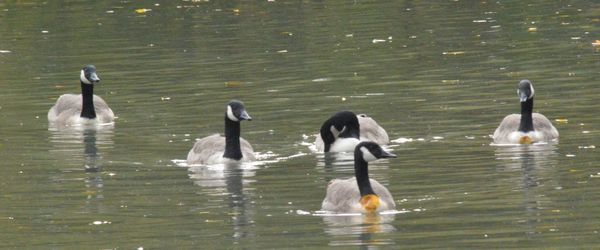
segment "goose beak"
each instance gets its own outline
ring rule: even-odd
[[[91,73],[90,76],[90,80],[92,83],[96,83],[100,82],[100,78],[98,77],[96,73]]]
[[[520,102],[526,102],[528,98],[527,94],[525,92],[521,92],[519,95],[520,99]]]
[[[246,120],[251,121],[252,119],[251,115],[250,117],[249,114],[244,110],[243,110],[240,116],[241,120]]]
[[[394,154],[382,150],[382,154],[380,158],[395,158],[398,157]]]

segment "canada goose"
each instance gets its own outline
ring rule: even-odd
[[[360,128],[358,118],[353,112],[347,111],[341,111],[336,113],[323,123],[320,129],[320,134],[317,138],[316,145],[319,151],[323,150],[325,152],[352,152],[357,144],[360,142]]]
[[[240,137],[240,122],[244,120],[253,120],[246,111],[242,101],[233,100],[228,103],[225,118],[225,137],[216,134],[205,137],[197,141],[189,152],[187,158],[187,164],[212,164],[223,163],[231,161],[251,161],[255,160],[254,152],[252,146],[244,139]]]
[[[393,198],[389,191],[377,181],[368,177],[368,162],[382,158],[395,158],[396,156],[383,150],[379,145],[373,142],[360,142],[356,147],[354,151],[354,159],[355,177],[348,179],[335,179],[330,181],[327,188],[326,195],[322,203],[322,210],[340,213],[351,213],[358,212],[362,213],[369,212],[374,212],[395,209],[395,203]]]
[[[517,93],[520,99],[521,105],[521,114],[512,114],[505,117],[493,134],[494,143],[521,144],[529,144],[542,141],[549,141],[557,139],[559,134],[555,127],[552,124],[544,115],[537,113],[532,113],[533,107],[533,99],[535,92],[532,83],[528,80],[521,80],[518,85]]]
[[[87,65],[81,70],[80,79],[82,94],[64,94],[60,96],[53,107],[48,111],[48,119],[50,123],[65,125],[92,124],[96,123],[97,124],[112,123],[114,120],[114,112],[109,108],[107,103],[100,97],[93,94],[94,85],[100,81],[100,79],[97,75],[95,66],[91,65]]]
[[[359,135],[360,141],[372,141],[377,143],[381,145],[387,145],[389,142],[389,138],[387,132],[373,119],[365,114],[358,114],[357,117],[359,124]],[[320,134],[316,136],[315,144],[318,151],[324,151],[325,147],[323,140]],[[348,150],[341,150],[344,151],[352,151],[355,147],[349,147]]]

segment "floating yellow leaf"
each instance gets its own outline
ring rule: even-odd
[[[236,9],[231,10],[233,11],[235,15],[239,15],[240,13],[240,9],[234,8]]]
[[[227,81],[229,82],[225,82],[225,86],[228,87],[241,87],[241,86],[243,83],[239,81]]]
[[[530,27],[529,29],[528,27],[528,32],[537,32],[537,28],[535,27]]]
[[[85,195],[93,195],[97,194],[97,191],[89,190],[85,191],[82,193]]]
[[[142,8],[140,9],[136,9],[135,12],[139,14],[143,14],[147,12],[152,11],[152,9],[148,9]]]
[[[596,41],[592,42],[592,46],[600,46],[600,40],[594,40]]]

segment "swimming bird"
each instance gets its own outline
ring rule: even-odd
[[[360,142],[356,147],[354,151],[354,159],[355,177],[348,179],[335,179],[330,181],[327,188],[326,195],[322,203],[322,210],[340,213],[368,213],[395,209],[395,203],[393,198],[389,191],[382,185],[374,179],[370,179],[368,175],[368,162],[383,158],[395,158],[395,155],[385,151],[377,144],[373,142]]]
[[[389,138],[387,132],[373,119],[365,114],[356,115],[359,126],[358,141],[354,140],[355,136],[354,130],[354,120],[348,116],[353,112],[343,111],[335,114],[324,123],[321,129],[321,133],[317,135],[315,143],[318,150],[326,152],[352,152],[356,144],[360,141],[372,141],[382,145],[387,145],[389,142]],[[339,129],[344,129],[345,123],[351,125],[347,128],[349,132],[342,134]],[[328,138],[329,144],[329,149],[327,149],[327,144],[324,144],[323,138]],[[340,141],[336,143],[336,141],[340,135],[343,136]],[[341,141],[345,141],[347,143],[341,143]],[[336,147],[332,147],[335,143]]]
[[[64,94],[60,96],[53,107],[48,111],[48,121],[53,124],[65,125],[98,124],[112,123],[114,120],[114,114],[105,101],[100,97],[93,94],[94,85],[101,81],[97,74],[95,66],[91,65],[87,65],[81,70],[80,74],[81,94]]]
[[[319,151],[323,150],[325,152],[352,152],[357,144],[360,142],[360,127],[358,118],[352,111],[341,111],[336,113],[323,123],[320,129],[320,134],[317,138],[316,145]]]
[[[187,164],[213,164],[244,161],[251,161],[255,160],[254,152],[252,147],[248,141],[240,137],[240,122],[244,120],[252,121],[252,119],[246,111],[243,103],[237,100],[233,100],[228,103],[225,115],[225,137],[216,134],[205,137],[197,141],[189,152],[187,158]]]
[[[521,80],[518,85],[517,93],[519,97],[521,105],[521,114],[512,114],[505,117],[493,134],[494,143],[519,144],[530,144],[535,142],[556,140],[559,136],[557,129],[552,124],[550,120],[543,115],[538,113],[532,113],[534,96],[535,92],[532,83],[528,80]]]

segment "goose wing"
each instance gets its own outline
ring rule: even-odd
[[[509,139],[509,135],[513,132],[518,131],[518,130],[520,123],[521,115],[519,114],[510,114],[512,115],[508,115],[503,119],[498,127],[493,134],[494,142],[498,143],[507,142]]]
[[[387,145],[389,142],[389,137],[386,131],[372,118],[365,115],[357,115],[360,127],[360,134],[361,140],[372,141],[377,143],[381,145]]]
[[[382,185],[377,181],[373,179],[369,179],[374,192],[379,196],[382,205],[384,204],[388,206],[386,207],[381,207],[382,210],[386,210],[395,209],[396,205],[392,195],[386,187]]]
[[[552,124],[550,120],[543,115],[539,113],[533,113],[532,117],[533,119],[533,124],[535,131],[539,132],[540,133],[544,135],[545,141],[555,139],[559,137],[559,134],[557,130]]]
[[[76,115],[79,116],[81,112],[82,104],[82,99],[81,95],[73,94],[62,94],[57,100],[54,106],[49,110],[48,115],[48,120],[51,122],[57,122],[65,119],[64,118]]]
[[[193,147],[188,153],[187,162],[189,164],[206,164],[210,158],[215,156],[215,155],[220,157],[224,154],[225,144],[225,137],[223,137],[218,134],[216,134],[209,136],[205,137],[197,141],[196,142]]]
[[[240,145],[243,157],[243,160],[254,161],[255,159],[255,157],[253,148],[250,143],[246,140],[242,138],[240,138]]]
[[[113,121],[114,119],[114,114],[113,112],[108,105],[100,96],[94,95],[93,99],[94,103],[94,107],[98,121],[102,123],[108,123]]]
[[[326,195],[322,203],[322,210],[334,212],[352,212],[353,207],[359,206],[360,195],[357,183],[356,182],[356,178],[351,178],[349,179],[335,179],[330,181],[327,188]]]

